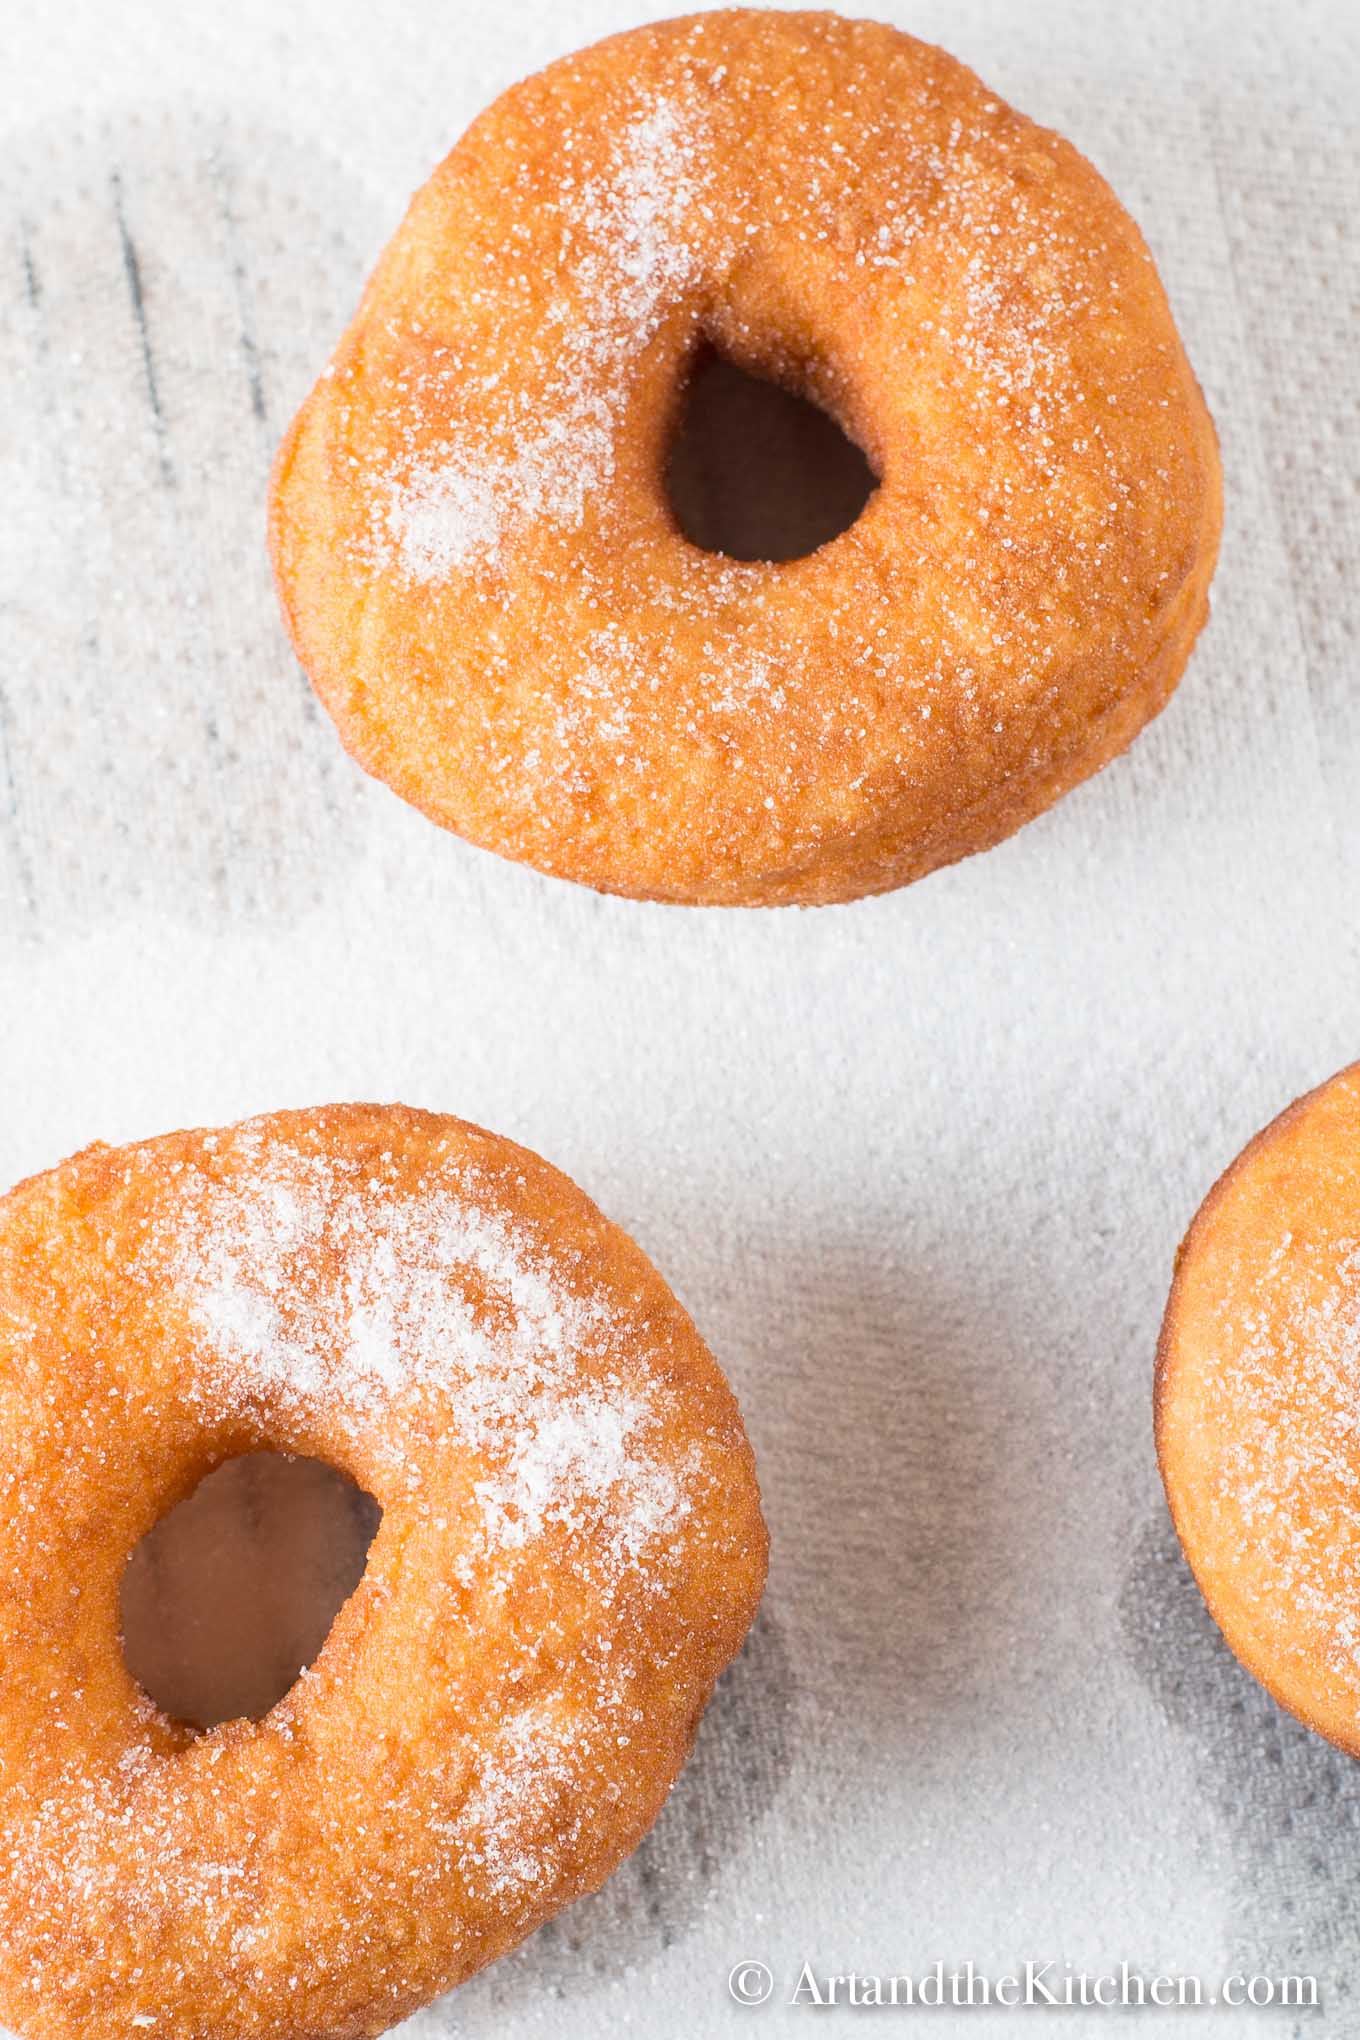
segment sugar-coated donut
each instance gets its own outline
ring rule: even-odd
[[[1145,241],[1101,178],[1070,145],[1015,113],[950,57],[888,27],[822,14],[736,9],[639,28],[550,66],[484,112],[413,201],[330,364],[286,436],[272,482],[271,544],[281,596],[298,654],[357,761],[443,825],[492,850],[605,890],[665,900],[734,904],[819,903],[883,891],[1000,840],[1122,749],[1169,697],[1204,618],[1220,523],[1220,474],[1213,431]],[[668,505],[663,474],[688,367],[702,342],[827,408],[867,453],[881,484],[848,532],[792,563],[739,562],[689,545]]]
[[[505,1951],[568,1900],[597,1886],[649,1828],[684,1758],[715,1677],[739,1646],[760,1595],[767,1551],[750,1451],[732,1395],[688,1317],[638,1248],[561,1175],[531,1153],[456,1120],[393,1107],[351,1106],[291,1113],[118,1149],[94,1146],[0,1201],[0,2020],[29,2040],[336,2040],[373,2035]],[[217,1462],[262,1447],[327,1459],[375,1496],[384,1512],[365,1574],[312,1666],[271,1713],[196,1735],[158,1712],[126,1671],[117,1635],[120,1575],[139,1538]]]
[[[1235,1653],[1284,1707],[1347,1751],[1360,1756],[1360,1145],[1360,1068],[1357,1063],[1293,1105],[1255,1138],[1211,1191],[1182,1245],[1159,1348],[1155,1428],[1161,1467],[1176,1529],[1206,1602]]]

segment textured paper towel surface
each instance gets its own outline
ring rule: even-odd
[[[493,1125],[561,1164],[644,1243],[693,1311],[741,1394],[760,1459],[775,1552],[766,1609],[657,1831],[607,1889],[407,2030],[414,2035],[685,2035],[798,2030],[799,2010],[734,2008],[725,1981],[739,1957],[767,1960],[785,1997],[799,1966],[917,1971],[938,1957],[998,1972],[1026,1959],[1171,1970],[1310,1970],[1322,1979],[1327,2034],[1360,2033],[1360,1770],[1283,1717],[1225,1653],[1175,1553],[1148,1432],[1151,1357],[1175,1242],[1218,1168],[1285,1101],[1360,1052],[1360,349],[1360,27],[1350,6],[920,0],[878,11],[951,48],[1022,109],[1067,132],[1110,178],[1152,241],[1223,438],[1229,517],[1212,621],[1175,703],[1128,757],[1001,849],[889,899],[811,914],[707,914],[606,901],[494,861],[441,834],[349,766],[285,648],[264,561],[261,500],[270,453],[413,188],[479,107],[518,74],[656,9],[643,0],[502,0],[502,5],[9,0],[0,160],[0,464],[0,1176],[7,1182],[80,1146],[334,1097],[399,1098]],[[1194,2016],[1151,2016],[1139,2033],[1191,2031]],[[943,2014],[927,2030],[969,2032],[979,2015]]]

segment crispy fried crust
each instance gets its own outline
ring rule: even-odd
[[[717,1675],[740,1645],[761,1594],[767,1552],[751,1455],[732,1395],[689,1319],[640,1251],[565,1178],[531,1153],[459,1121],[394,1107],[339,1106],[82,1154],[11,1191],[0,1210],[0,2020],[30,2040],[106,2040],[150,2031],[164,2040],[313,2040],[375,2034],[511,1947],[567,1901],[599,1885],[657,1817]],[[197,1736],[155,1711],[127,1673],[118,1641],[118,1583],[136,1541],[217,1462],[262,1447],[325,1458],[373,1493],[385,1513],[364,1574],[315,1663],[270,1714]]]
[[[947,55],[888,28],[825,14],[731,10],[645,27],[602,43],[513,88],[481,116],[413,201],[330,365],[287,434],[272,480],[271,547],[284,608],[298,654],[356,760],[441,824],[496,852],[611,892],[719,904],[822,903],[889,889],[1003,838],[1121,750],[1171,694],[1204,619],[1222,512],[1217,443],[1145,242],[1102,179],[1066,142],[1015,114]],[[867,451],[882,482],[852,529],[806,558],[781,565],[734,562],[689,545],[665,500],[664,461],[688,362],[701,338],[822,402]]]
[[[1158,1348],[1154,1398],[1157,1453],[1176,1530],[1210,1610],[1237,1656],[1283,1706],[1350,1754],[1360,1754],[1360,1457],[1356,1451],[1356,1412],[1360,1407],[1360,1068],[1357,1063],[1292,1105],[1253,1140],[1211,1190],[1182,1244]]]

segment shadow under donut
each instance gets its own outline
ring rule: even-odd
[[[742,560],[791,561],[810,554],[854,525],[878,481],[865,455],[826,412],[795,391],[744,370],[710,345],[701,346],[690,365],[669,450],[665,480],[671,509],[685,537],[702,549]]]
[[[1230,1838],[1236,1865],[1233,1895],[1233,1958],[1249,1971],[1318,1975],[1329,2030],[1356,2031],[1355,1977],[1360,1973],[1360,1926],[1351,1903],[1360,1853],[1360,1765],[1285,1712],[1234,1657],[1203,1602],[1166,1511],[1160,1508],[1134,1541],[1119,1600],[1120,1623],[1129,1662],[1172,1725],[1192,1742],[1202,1790]]]
[[[120,1600],[123,1652],[129,1671],[166,1715],[199,1731],[242,1716],[259,1720],[287,1693],[322,1648],[341,1606],[360,1583],[382,1512],[375,1500],[336,1468],[317,1460],[257,1449],[224,1461],[144,1537],[126,1562]]]
[[[967,1734],[993,1683],[1004,1685],[1019,1582],[1044,1526],[1026,1519],[1006,1458],[1026,1383],[1006,1365],[1015,1338],[1008,1324],[1005,1268],[958,1268],[946,1283],[935,1275],[929,1242],[903,1238],[900,1219],[839,1237],[833,1227],[768,1255],[768,1283],[756,1308],[742,1298],[756,1254],[741,1255],[730,1272],[734,1349],[743,1324],[760,1326],[760,1350],[742,1371],[755,1385],[774,1383],[779,1411],[774,1450],[762,1458],[775,1551],[796,1578],[802,1635],[816,1640],[822,1686],[855,1695],[855,1707],[834,1725],[846,1765],[870,1779],[906,1755],[926,1773],[954,1762],[953,1737]],[[716,1348],[726,1353],[720,1318],[712,1326]]]
[[[15,430],[5,469],[8,537],[0,570],[0,917],[35,931],[139,906],[197,923],[301,913],[329,886],[359,845],[357,783],[293,660],[281,625],[265,550],[264,501],[270,461],[289,415],[333,343],[360,282],[365,203],[340,167],[280,134],[210,111],[177,109],[84,131],[40,130],[0,162],[0,362]]]

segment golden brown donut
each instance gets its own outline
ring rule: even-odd
[[[485,111],[412,202],[331,362],[285,437],[273,477],[270,545],[296,650],[356,760],[441,824],[499,853],[611,892],[714,904],[821,903],[886,890],[1002,839],[1120,751],[1169,697],[1204,618],[1221,517],[1215,435],[1144,240],[1102,179],[1071,146],[1012,111],[955,60],[888,27],[828,15],[735,9],[639,28],[552,65]],[[689,545],[668,506],[663,472],[689,363],[702,342],[826,407],[867,454],[881,483],[847,533],[792,563],[739,562]]]
[[[1210,1610],[1235,1653],[1283,1706],[1351,1754],[1360,1755],[1360,1195],[1360,1068],[1357,1063],[1294,1104],[1253,1140],[1208,1195],[1181,1247],[1159,1347],[1155,1401],[1158,1456],[1177,1533]]]
[[[740,1645],[760,1595],[767,1554],[751,1455],[733,1397],[686,1314],[638,1248],[559,1173],[527,1151],[452,1118],[362,1104],[294,1112],[118,1149],[96,1146],[10,1192],[0,1209],[0,2020],[29,2040],[330,2040],[375,2034],[505,1951],[570,1899],[599,1885],[651,1825],[687,1753],[715,1677]],[[273,1711],[196,1736],[157,1711],[126,1670],[118,1641],[119,1579],[137,1540],[216,1463],[262,1447],[326,1459],[375,1496],[384,1512],[366,1571],[315,1662]]]

